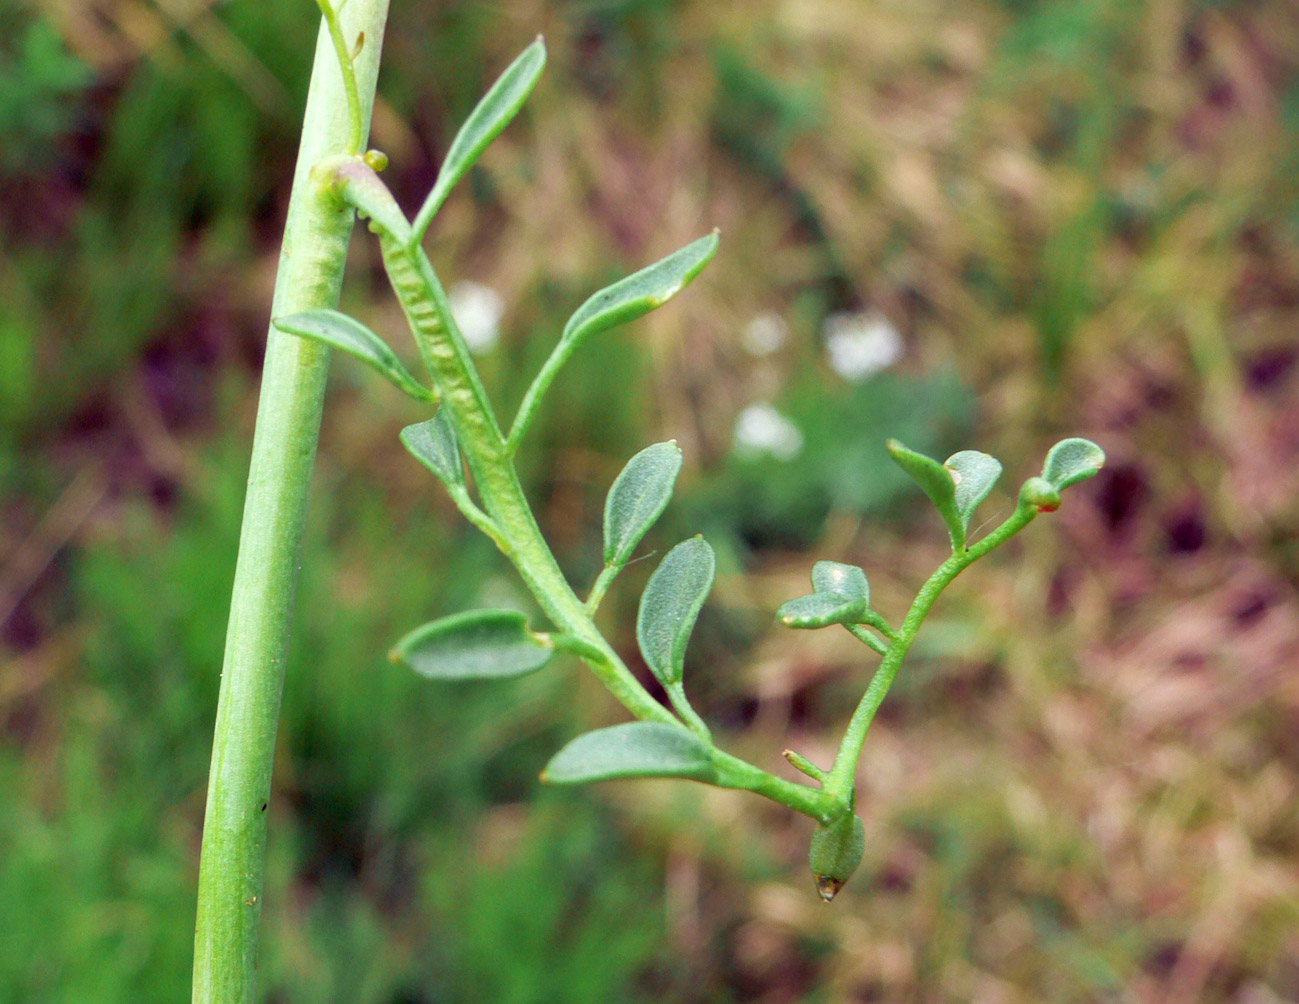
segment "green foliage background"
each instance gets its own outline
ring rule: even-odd
[[[387,665],[386,647],[413,624],[478,603],[526,603],[505,568],[395,440],[415,407],[345,360],[335,367],[311,512],[272,804],[264,968],[266,1001],[401,1004],[643,1001],[1279,1001],[1299,999],[1299,342],[1299,9],[1283,0],[796,0],[735,5],[692,0],[525,0],[507,5],[396,0],[373,133],[403,205],[416,207],[457,124],[503,65],[541,30],[551,64],[528,108],[443,211],[428,244],[443,276],[487,283],[508,302],[501,343],[480,360],[497,401],[516,403],[568,315],[591,290],[718,225],[723,250],[694,287],[659,313],[582,351],[554,389],[523,462],[529,490],[563,564],[581,582],[599,569],[602,495],[626,458],[650,441],[678,438],[687,458],[677,497],[646,545],[659,551],[701,529],[719,551],[720,579],[687,658],[693,694],[732,748],[771,768],[786,745],[825,763],[874,659],[845,635],[778,631],[771,617],[820,557],[865,564],[877,606],[893,615],[942,556],[944,530],[886,460],[887,436],[940,455],[970,445],[998,454],[1016,486],[1060,435],[1084,434],[1106,447],[1110,469],[944,598],[872,733],[863,761],[864,867],[831,908],[816,900],[802,863],[811,824],[739,794],[649,781],[554,793],[535,780],[548,755],[578,730],[621,719],[599,688],[567,662],[514,685],[434,688]],[[89,1003],[185,1000],[207,759],[266,314],[316,20],[312,3],[32,2],[0,9],[0,1001]],[[828,314],[863,309],[887,316],[906,344],[900,363],[859,384],[830,369],[819,332]],[[344,306],[403,346],[399,316],[364,233],[356,241]],[[733,452],[735,416],[753,401],[773,401],[805,437],[793,460]],[[629,568],[602,615],[627,656],[646,562]],[[788,322],[789,340],[770,356],[743,349],[745,326],[766,311]]]

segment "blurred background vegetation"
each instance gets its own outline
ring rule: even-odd
[[[688,462],[675,503],[647,545],[658,550],[700,529],[720,551],[722,573],[690,652],[693,692],[730,747],[775,770],[785,745],[826,763],[874,659],[844,633],[777,631],[771,615],[821,557],[862,563],[891,617],[943,555],[943,529],[887,463],[886,436],[938,453],[977,445],[1009,469],[986,514],[1002,512],[1055,437],[1079,433],[1104,444],[1111,466],[945,596],[872,733],[861,767],[866,863],[832,907],[819,903],[803,864],[810,823],[749,796],[650,781],[557,792],[539,787],[537,770],[569,735],[625,717],[572,663],[511,685],[435,689],[386,664],[386,647],[412,624],[474,604],[526,602],[506,567],[395,440],[419,411],[348,361],[336,364],[321,445],[276,770],[263,962],[266,1001],[355,1004],[669,1002],[1271,1002],[1299,1000],[1299,13],[1289,0],[520,0],[511,4],[394,0],[373,135],[404,205],[416,207],[457,124],[507,60],[544,31],[551,64],[532,102],[438,219],[430,254],[482,329],[481,367],[507,415],[570,312],[593,288],[719,226],[723,251],[686,296],[576,358],[556,389],[524,459],[526,483],[563,564],[580,583],[597,570],[602,495],[628,455],[651,441],[678,438]],[[187,999],[196,867],[214,704],[268,304],[317,17],[309,0],[10,0],[0,6],[0,1000],[16,1002],[171,1002]],[[370,240],[357,237],[343,306],[406,345]],[[602,616],[627,657],[644,562],[628,570]]]

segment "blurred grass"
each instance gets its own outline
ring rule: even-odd
[[[577,357],[544,410],[523,474],[562,563],[581,581],[597,568],[602,493],[628,455],[652,439],[678,438],[689,463],[651,549],[702,529],[720,550],[722,573],[691,650],[693,693],[736,751],[774,768],[785,745],[827,763],[871,660],[846,635],[776,632],[770,618],[820,556],[865,563],[877,605],[893,616],[941,556],[942,531],[886,463],[886,436],[939,452],[973,444],[1002,456],[1011,474],[986,511],[1001,511],[1054,436],[1088,434],[1111,454],[1108,472],[944,600],[872,733],[862,765],[867,862],[832,909],[816,901],[802,868],[808,825],[737,794],[645,782],[560,794],[537,786],[537,769],[567,736],[620,714],[572,665],[509,686],[432,689],[391,669],[384,651],[411,624],[480,602],[528,603],[491,549],[471,533],[394,439],[419,414],[345,361],[337,365],[322,441],[273,797],[264,967],[267,1001],[1196,1001],[1252,1004],[1299,999],[1299,547],[1299,226],[1299,12],[1281,0],[799,2],[737,7],[680,0],[527,0],[516,5],[400,4],[394,7],[374,134],[404,205],[421,199],[454,127],[501,66],[539,30],[547,34],[551,66],[529,107],[446,208],[429,248],[441,270],[498,289],[509,305],[484,374],[508,414],[568,313],[595,287],[719,225],[723,252],[687,296]],[[212,718],[265,317],[315,22],[311,4],[33,3],[0,13],[0,827],[0,1000],[47,1002],[183,1000],[188,982],[195,869]],[[882,314],[906,347],[889,371],[854,384],[828,366],[820,327],[842,311]],[[731,449],[737,414],[770,401],[800,429],[804,447],[789,461]],[[344,306],[405,345],[370,242],[358,238]],[[631,567],[602,614],[624,653],[646,561]],[[774,311],[790,335],[766,354],[744,348],[749,322]]]

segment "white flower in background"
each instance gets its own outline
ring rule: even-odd
[[[902,336],[888,319],[877,311],[860,313],[836,313],[826,319],[823,330],[830,366],[846,380],[860,381],[890,366],[900,358],[903,348]]]
[[[472,281],[462,280],[452,285],[448,292],[448,298],[452,314],[463,335],[468,348],[475,354],[482,354],[492,349],[498,341],[500,323],[505,306],[502,296],[493,288]]]
[[[749,354],[759,357],[770,355],[779,350],[788,339],[789,329],[784,319],[774,312],[768,311],[755,316],[746,326],[742,336],[742,346]]]
[[[753,457],[766,453],[782,461],[792,460],[801,450],[804,440],[799,428],[768,403],[760,402],[748,406],[737,417],[733,439],[734,449],[738,454]]]

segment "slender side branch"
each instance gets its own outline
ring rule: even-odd
[[[882,634],[886,640],[892,641],[896,637],[896,633],[885,618],[873,610],[867,610],[863,617],[862,623],[874,628]]]
[[[844,625],[853,636],[882,656],[887,655],[890,647],[888,643],[866,630],[863,626],[855,624]]]
[[[689,703],[682,683],[679,681],[666,687],[666,692],[675,710],[684,723],[706,743],[712,745],[711,733],[706,724]]]
[[[588,614],[593,616],[597,610],[603,598],[614,579],[624,566],[606,566],[598,576],[585,605]]]
[[[200,864],[193,983],[194,1004],[249,1004],[256,999],[256,970],[263,883],[266,818],[289,628],[309,482],[314,461],[328,360],[326,347],[273,329],[269,332],[219,696]],[[316,197],[308,171],[319,159],[345,150],[358,119],[348,112],[347,89],[326,25],[319,34],[271,316],[336,306],[353,217]],[[363,134],[372,101],[388,5],[387,0],[351,0],[347,26],[372,40],[356,63],[354,80]]]
[[[561,339],[531,383],[524,396],[510,430],[506,443],[506,453],[511,456],[515,454],[541,406],[544,396],[560,371],[574,351],[575,346],[565,340]]]
[[[1036,516],[1038,509],[1030,502],[1021,498],[1019,506],[1003,524],[976,544],[953,553],[922,586],[904,620],[883,653],[884,657],[853,715],[825,784],[826,790],[841,799],[851,799],[854,790],[857,766],[868,730],[919,630],[934,603],[945,588],[965,568],[1024,528]],[[852,632],[868,644],[867,638]]]
[[[791,749],[787,749],[782,752],[782,756],[796,769],[820,783],[825,781],[827,772],[818,767],[802,755]]]
[[[348,115],[349,128],[347,154],[359,154],[364,144],[369,109],[362,109],[355,68],[355,59],[360,55],[361,43],[366,37],[364,27],[358,30],[358,43],[355,51],[348,46],[339,17],[341,6],[337,9],[327,0],[316,0],[334,48],[342,79]],[[372,93],[368,101],[374,100]]]
[[[826,825],[849,811],[850,802],[836,797],[830,792],[785,780],[753,766],[719,749],[714,749],[712,755],[717,774],[715,782],[718,786],[752,791],[804,814]]]
[[[509,553],[509,545],[496,524],[473,500],[465,488],[458,486],[447,486],[449,494],[459,510],[471,524],[486,536],[508,557]]]

